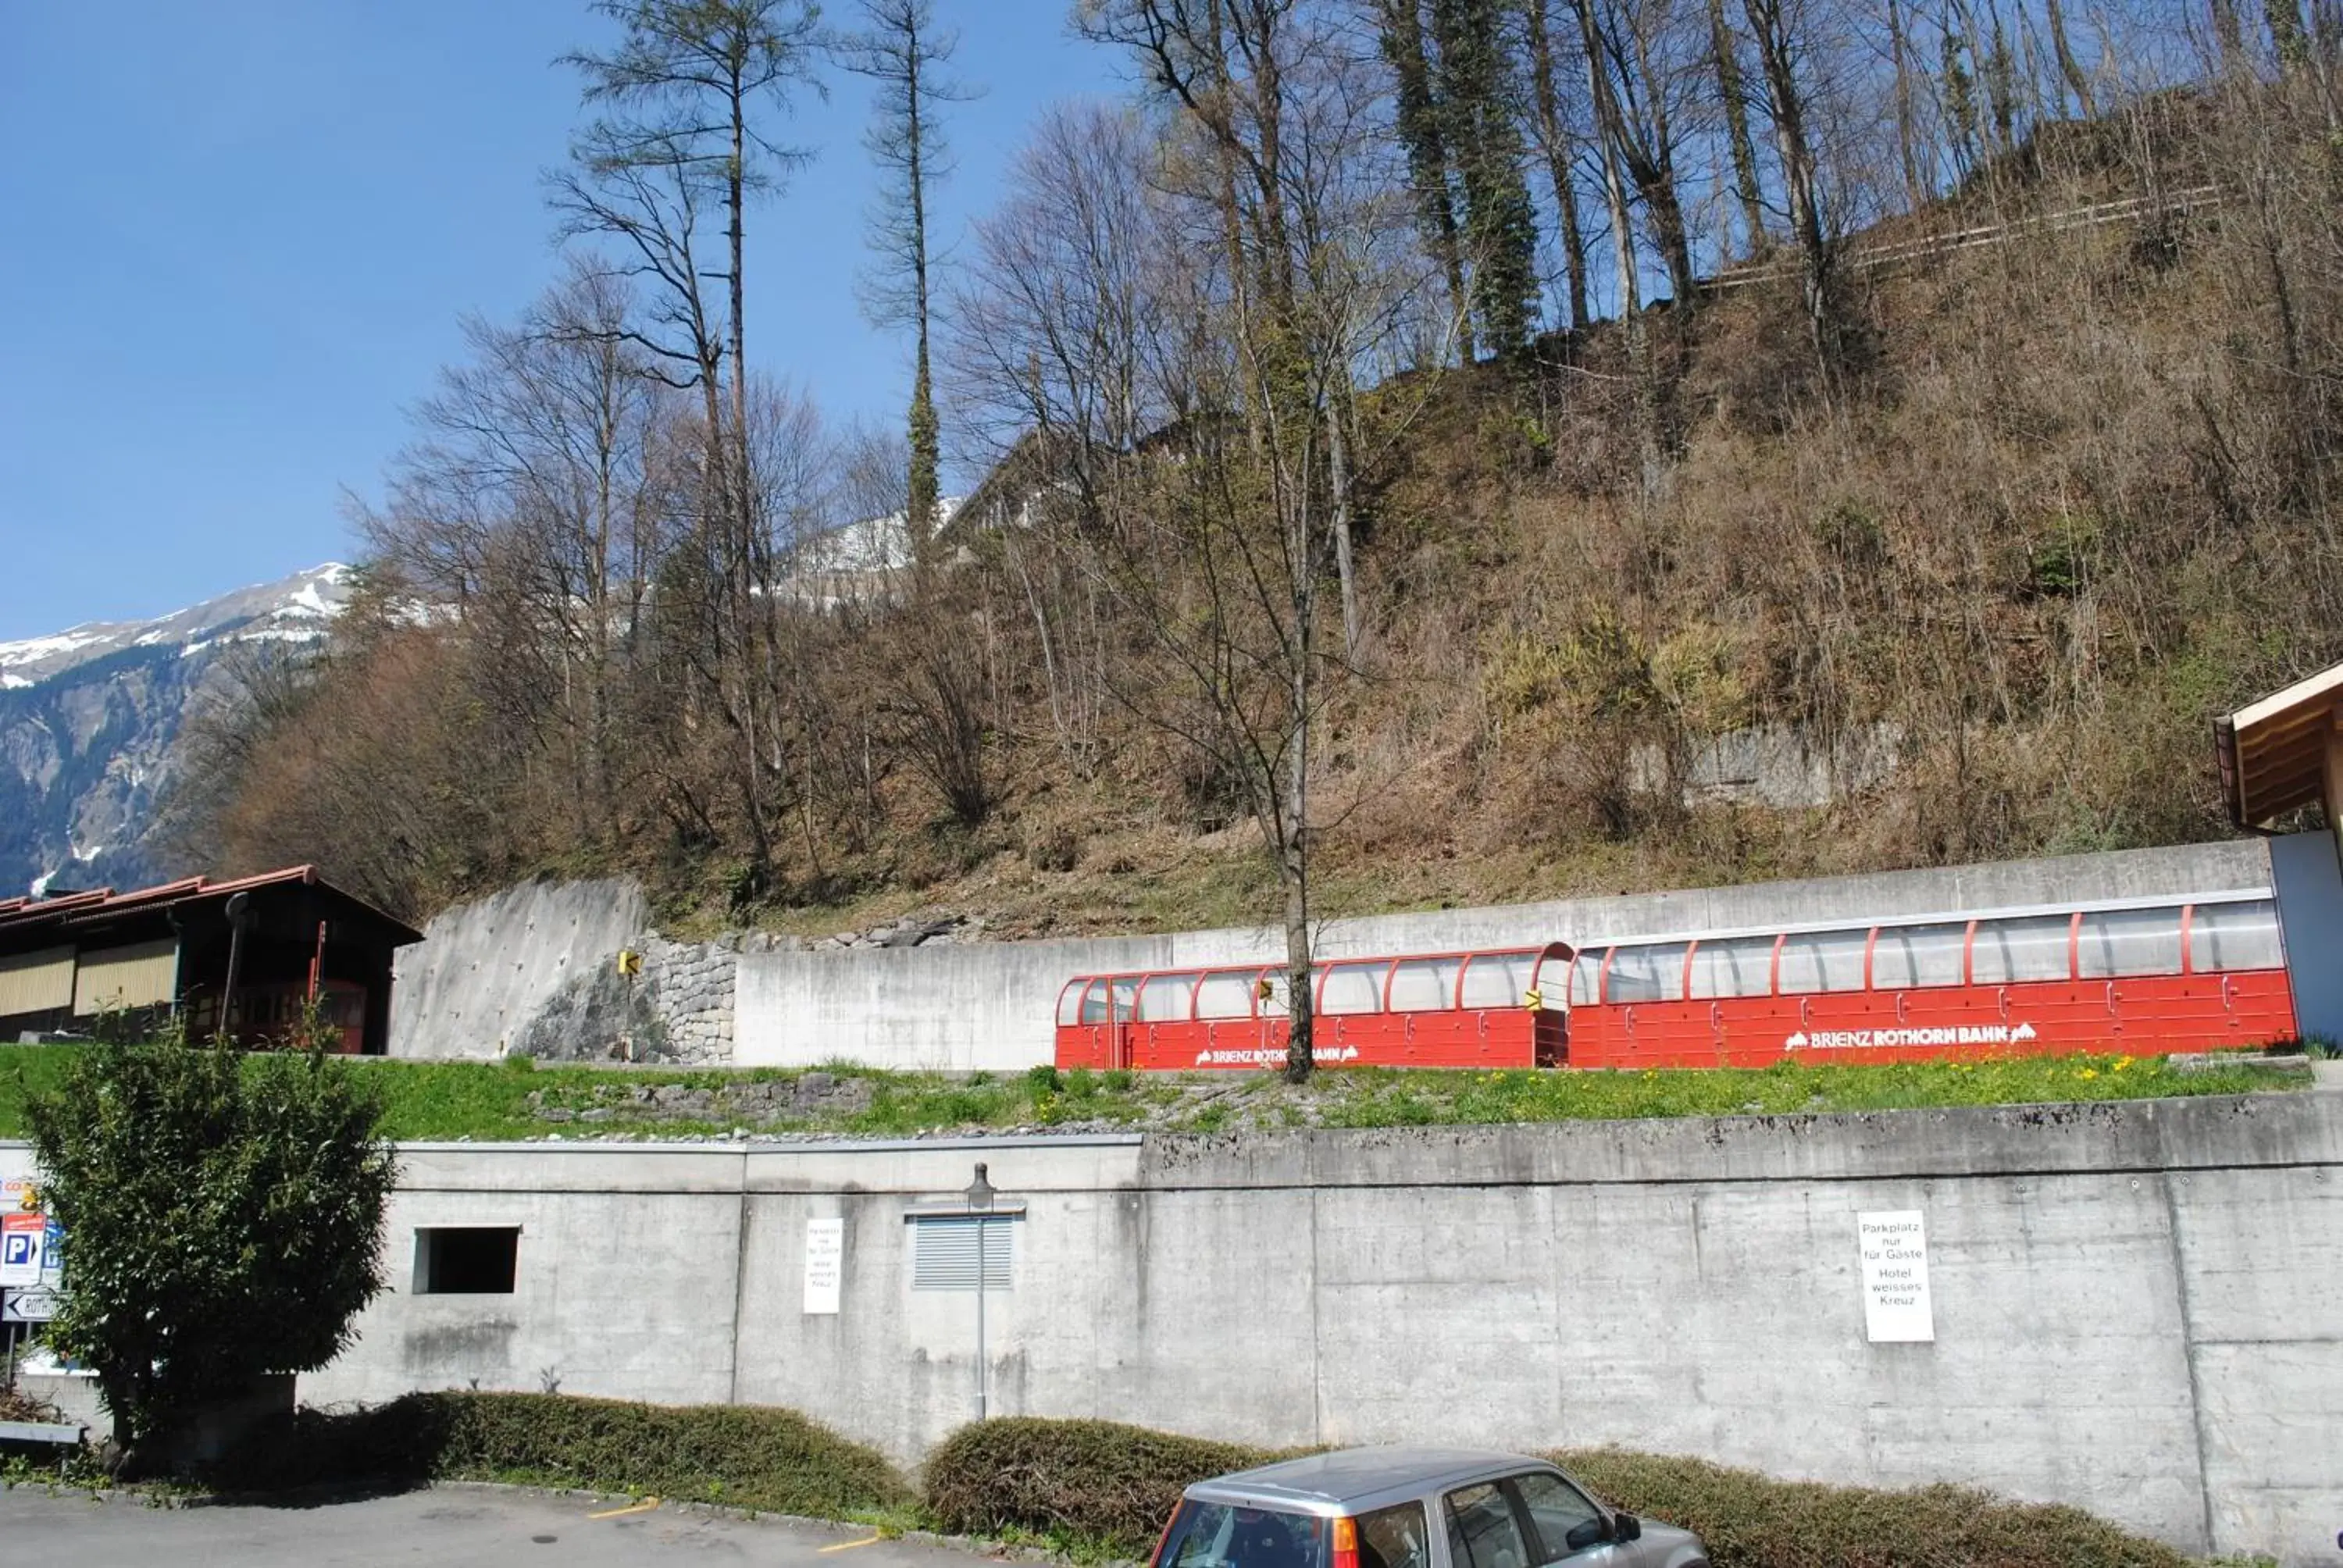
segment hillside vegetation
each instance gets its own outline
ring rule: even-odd
[[[1400,142],[1364,137],[1338,185],[1293,173],[1279,212],[1212,176],[1262,156],[1256,132],[1196,119],[1151,75],[1144,112],[1061,111],[1038,130],[995,222],[972,236],[940,354],[948,433],[999,465],[940,531],[895,520],[895,565],[875,568],[827,528],[900,508],[900,449],[829,437],[809,406],[769,387],[746,404],[761,508],[746,553],[685,526],[675,489],[701,469],[695,414],[636,384],[588,550],[538,493],[462,486],[433,427],[395,469],[371,578],[315,673],[266,689],[209,746],[193,839],[221,869],[304,859],[410,915],[533,871],[637,873],[674,922],[756,922],[823,932],[918,906],[985,913],[995,934],[1055,934],[1292,917],[1305,879],[1310,916],[2188,841],[2224,834],[2208,719],[2343,655],[2343,560],[2333,513],[2343,333],[2343,178],[2327,56],[2249,58],[2156,92],[2102,89],[2091,120],[2032,109],[1966,134],[1951,106],[1925,126],[1948,171],[1905,202],[1864,183],[1862,146],[1832,145],[1832,233],[1703,227],[1694,262],[1755,260],[1755,283],[1580,320],[1510,343],[1479,294],[1448,314],[1437,246],[1420,245]],[[447,398],[501,406],[614,370],[559,358],[560,335],[514,330],[451,377]],[[1296,118],[1382,100],[1382,55],[1341,82],[1287,81]],[[1049,357],[1066,324],[1033,316],[1088,286],[1098,304],[1079,352]],[[1873,264],[1880,247],[1980,229],[1985,242]],[[1382,325],[1368,333],[1328,303],[1373,296]],[[1353,229],[1374,237],[1326,276],[1325,253]],[[575,293],[551,312],[640,309]],[[1771,747],[1775,762],[1754,781],[1731,759]],[[1458,363],[1457,324],[1479,330],[1478,360]],[[1583,175],[1607,141],[1575,140]],[[1317,243],[1272,226],[1326,223]]]

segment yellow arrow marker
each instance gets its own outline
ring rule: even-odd
[[[600,1520],[639,1513],[658,1509],[660,1500],[655,1496],[649,1496],[639,1503],[628,1506],[589,1513],[587,1517],[590,1520]]]
[[[818,1553],[824,1554],[862,1547],[876,1543],[882,1540],[883,1536],[879,1533],[865,1539],[839,1543],[818,1549]]]

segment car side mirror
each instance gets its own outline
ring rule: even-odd
[[[1565,1537],[1565,1545],[1568,1552],[1574,1553],[1585,1550],[1611,1539],[1611,1533],[1604,1521],[1598,1516],[1583,1522],[1570,1529]]]
[[[1621,1512],[1614,1514],[1613,1524],[1614,1539],[1622,1542],[1632,1542],[1640,1538],[1642,1533],[1639,1517],[1630,1513]]]

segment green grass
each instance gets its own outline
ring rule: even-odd
[[[838,1081],[868,1083],[867,1104],[799,1104],[799,1070],[623,1070],[581,1066],[360,1060],[347,1066],[383,1085],[388,1133],[400,1140],[510,1140],[539,1135],[668,1137],[753,1130],[888,1137],[929,1131],[1090,1126],[1203,1132],[1259,1129],[1516,1123],[2106,1101],[2276,1091],[2298,1087],[2303,1076],[2238,1066],[2181,1073],[2156,1058],[2076,1056],[1967,1060],[1879,1066],[1785,1064],[1761,1070],[1684,1070],[1625,1072],[1327,1070],[1299,1090],[1273,1074],[1139,1074],[1042,1068],[1007,1076],[877,1071],[840,1065],[823,1070]],[[0,1046],[0,1137],[25,1137],[26,1097],[55,1086],[75,1046]],[[641,1090],[707,1092],[709,1103],[653,1117],[634,1096]]]

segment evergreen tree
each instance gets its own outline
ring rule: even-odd
[[[1534,259],[1536,234],[1534,211],[1523,171],[1525,154],[1502,0],[1431,0],[1431,35],[1437,52],[1434,99],[1463,191],[1463,246],[1473,266],[1472,304],[1480,340],[1486,348],[1506,355],[1526,346],[1534,325],[1538,287]]]

